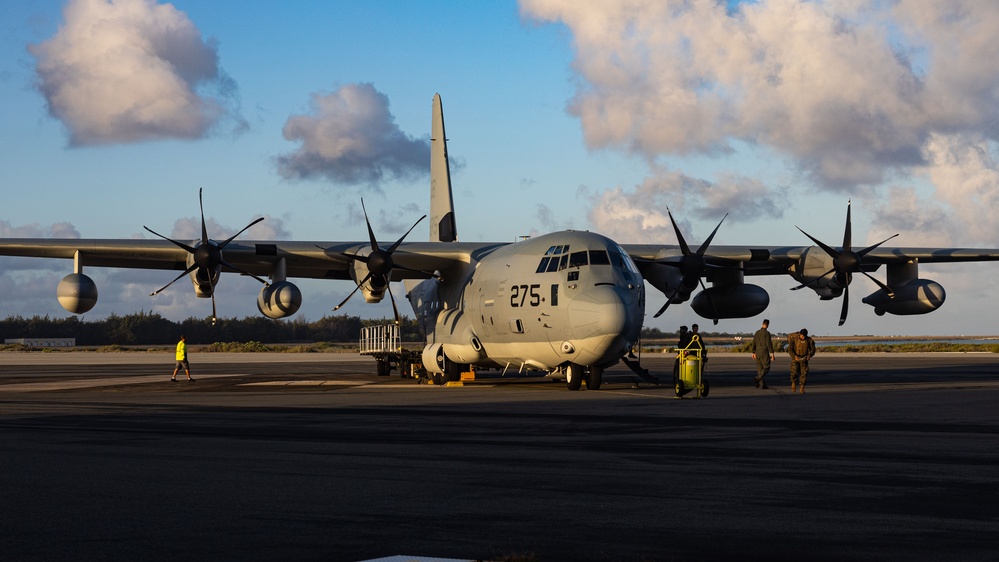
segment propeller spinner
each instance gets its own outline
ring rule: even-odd
[[[208,237],[203,207],[202,189],[199,189],[199,204],[201,208],[201,224],[202,236],[200,242],[195,248],[162,235],[144,226],[145,229],[156,236],[164,239],[183,249],[193,256],[193,263],[187,269],[166,285],[149,295],[154,297],[183,277],[197,270],[203,278],[212,279],[215,271],[224,266],[255,279],[268,286],[268,282],[257,276],[227,262],[222,254],[222,250],[237,237],[252,226],[264,220],[264,216],[253,221],[241,230],[221,243],[216,242]],[[216,324],[215,284],[211,282],[212,316],[212,324]]]

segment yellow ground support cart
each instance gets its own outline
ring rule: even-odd
[[[703,367],[703,348],[698,335],[694,335],[692,341],[684,348],[676,348],[677,356],[677,368],[674,374],[674,386],[676,395],[679,399],[691,392],[696,392],[695,396],[699,398],[707,396],[709,391],[708,382],[702,377]]]

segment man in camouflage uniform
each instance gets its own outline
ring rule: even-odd
[[[795,393],[800,381],[800,393],[805,393],[805,385],[807,374],[809,369],[808,362],[816,353],[816,347],[813,339],[809,337],[807,329],[801,329],[797,334],[793,334],[789,337],[788,352],[791,358],[790,368],[791,388],[792,393]]]
[[[767,389],[768,387],[765,382],[764,378],[771,368],[771,361],[775,359],[774,346],[772,341],[772,337],[768,330],[769,323],[769,319],[764,319],[761,327],[754,335],[751,349],[757,368],[757,375],[755,378],[755,386],[758,388]]]

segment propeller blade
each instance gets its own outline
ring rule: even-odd
[[[203,195],[202,197],[203,188],[199,188],[199,203],[201,211],[202,242],[202,244],[207,244],[209,239],[204,215],[203,206]]]
[[[706,240],[702,244],[697,251],[697,254],[703,256],[710,244],[722,223],[728,215],[727,212]]]
[[[894,298],[894,294],[893,290],[879,280],[867,273],[868,272],[860,271],[864,275],[884,290],[888,294],[889,298]]]
[[[675,297],[678,292],[677,290],[674,290],[672,295],[667,298],[666,302],[653,317],[656,318],[660,317],[664,313],[671,303],[672,299]]]
[[[410,229],[391,246],[386,250],[389,254],[393,253],[403,241],[410,233],[427,215],[423,215],[420,219],[419,218]]]
[[[354,289],[346,298],[333,308],[333,312],[337,310],[341,307],[345,305],[348,300],[360,289],[362,285],[370,279],[374,275],[369,272],[357,285]]]
[[[670,219],[676,235],[678,243],[680,247],[681,251],[684,256],[691,254],[690,250],[681,232],[668,207],[667,208],[667,212]]]
[[[857,252],[857,255],[862,258],[863,257],[872,251],[885,243],[890,240],[900,235],[897,233],[876,244]]]
[[[372,251],[376,251],[380,249],[378,245],[367,215],[362,198],[361,200],[362,210],[364,214],[365,219]]]
[[[237,237],[251,227],[260,222],[264,220],[264,217],[260,217],[250,223],[245,227],[241,230],[217,246],[220,250],[224,249],[226,245],[227,245],[231,242]]]
[[[217,320],[216,307],[214,291],[214,287],[211,294],[212,308],[212,316],[211,320],[212,322],[212,326],[215,326]]]
[[[177,281],[186,275],[190,274],[193,271],[198,267],[195,263],[179,275],[173,280],[169,283],[158,290],[150,294],[150,296],[154,296],[160,293]]]
[[[144,228],[151,233],[157,236],[174,244],[192,254],[195,253],[195,249],[187,245],[174,240],[164,236],[144,226]]]
[[[844,234],[843,249],[845,251],[851,251],[852,247],[852,232],[851,209],[851,200],[848,199],[848,206],[847,213],[845,230]]]
[[[699,280],[701,288],[704,292],[705,297],[711,307],[713,313],[713,324],[717,325],[719,321],[717,310],[710,296],[710,294],[704,284],[703,281]]]
[[[269,286],[269,283],[265,280],[247,271],[228,263],[224,258],[220,264],[244,275],[252,277],[266,286]]]
[[[798,290],[809,286],[824,278],[830,274],[836,271],[835,267],[826,272],[822,275],[808,282],[792,288],[791,290]]]
[[[392,291],[387,279],[386,280],[386,291],[388,292],[393,309],[394,317],[397,325],[401,325],[401,318],[398,310],[396,304]]]
[[[844,286],[844,292],[842,296],[843,304],[842,303],[841,313],[838,325],[841,326],[845,323],[847,316],[849,304],[849,286],[848,284]]]
[[[799,227],[795,227],[810,239],[817,245],[821,248],[831,257],[836,258],[840,253],[814,237],[810,235]]]

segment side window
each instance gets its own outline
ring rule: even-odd
[[[569,267],[582,267],[588,265],[587,256],[587,251],[580,251],[579,252],[575,252],[570,255]]]
[[[562,255],[559,264],[559,268],[558,268],[560,271],[566,268],[568,263],[568,258],[569,258],[568,254],[564,254],[566,255]]]

